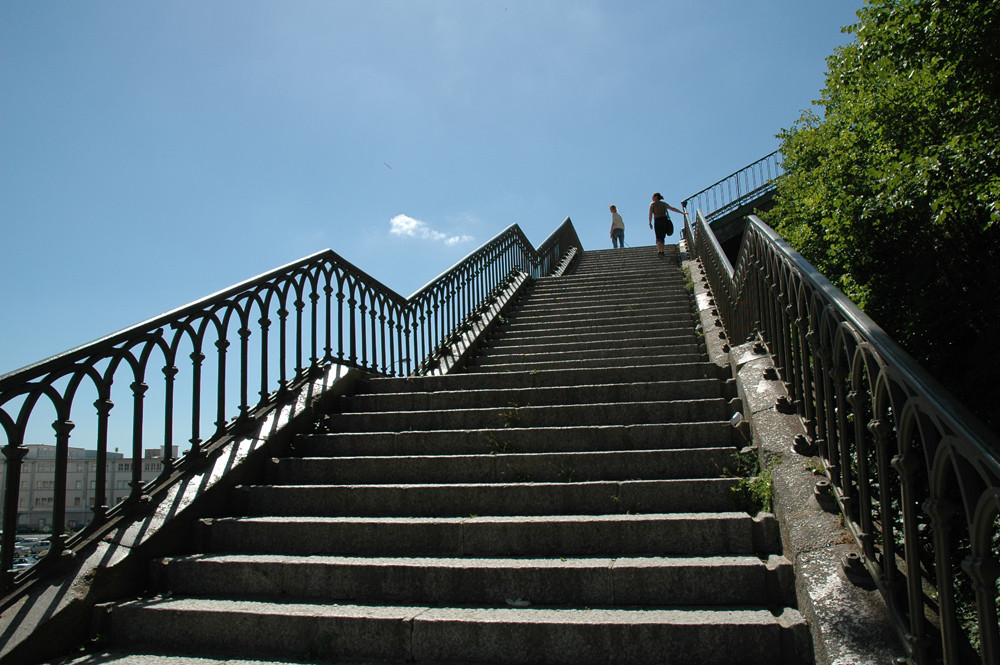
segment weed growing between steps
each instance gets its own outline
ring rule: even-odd
[[[520,409],[522,405],[520,405],[514,402],[510,402],[507,409],[501,411],[500,416],[503,428],[515,428],[520,427],[522,423]]]
[[[690,268],[691,267],[685,266],[682,268],[684,275],[684,288],[688,294],[693,294],[694,290],[694,282]]]
[[[511,447],[511,442],[508,440],[501,440],[491,432],[486,432],[482,434],[489,446],[491,454],[506,454],[512,452]]]
[[[559,462],[561,463],[548,462],[550,466],[554,469],[560,482],[570,483],[574,481],[576,473],[576,467]]]
[[[761,467],[756,448],[747,447],[733,453],[733,466],[724,468],[723,473],[724,477],[736,478],[738,483],[731,489],[736,509],[755,515],[759,512],[773,512],[773,489],[772,470],[783,461],[778,457],[773,458],[765,468]]]

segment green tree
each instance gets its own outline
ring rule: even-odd
[[[807,110],[793,127],[780,133],[786,175],[778,184],[777,206],[765,216],[770,224],[968,405],[997,429],[1000,424],[995,405],[1000,393],[993,385],[1000,366],[1000,265],[1000,47],[1000,2],[959,0],[868,0],[858,14],[858,24],[843,29],[855,38],[829,56],[826,83],[816,104],[822,115]]]

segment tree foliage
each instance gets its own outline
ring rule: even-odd
[[[867,0],[856,25],[843,29],[855,38],[829,56],[825,86],[817,103],[823,114],[807,110],[793,127],[780,133],[785,175],[778,185],[777,205],[766,217],[774,228],[973,409],[997,428],[995,375],[1000,368],[1000,265],[1000,104],[1000,3],[993,0]]]

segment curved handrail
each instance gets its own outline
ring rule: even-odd
[[[221,441],[331,363],[391,376],[422,373],[468,319],[487,307],[504,287],[519,274],[546,275],[558,266],[561,257],[581,244],[569,217],[536,250],[515,223],[406,299],[329,249],[313,254],[121,331],[0,377],[0,434],[7,442],[1,449],[7,461],[3,485],[3,535],[0,544],[0,593],[22,583],[31,573],[12,573],[26,437],[35,420],[54,412],[54,480],[51,493],[52,544],[46,559],[52,560],[106,522],[167,483],[175,471],[197,461]],[[69,445],[75,418],[91,418],[96,476],[89,496],[95,497],[89,528],[72,538],[65,536]],[[115,461],[131,463],[130,495],[122,504],[110,507],[106,466],[116,421],[131,435],[130,455]],[[141,462],[151,414],[162,414],[162,474],[150,483],[143,483]],[[181,428],[187,429],[191,449],[178,459],[173,455]],[[113,399],[119,386],[125,386],[127,406],[119,417]],[[146,404],[154,391],[158,399],[155,412]]]
[[[722,319],[731,339],[759,338],[766,343],[812,441],[816,444],[847,526],[857,542],[866,565],[883,597],[909,656],[917,662],[967,663],[978,654],[982,663],[1000,663],[1000,634],[997,622],[997,581],[1000,576],[1000,561],[995,543],[1000,539],[1000,441],[865,314],[756,216],[750,215],[734,272],[723,270],[723,256],[704,217],[699,214],[693,227],[684,228],[694,253],[702,260]]]

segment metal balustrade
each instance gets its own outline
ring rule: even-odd
[[[477,317],[516,276],[527,274],[535,277],[550,274],[569,251],[582,248],[569,218],[536,251],[517,225],[511,226],[406,299],[330,250],[317,253],[130,328],[0,377],[0,429],[6,441],[1,449],[7,461],[4,482],[3,536],[0,546],[0,591],[10,591],[33,575],[38,566],[23,572],[12,572],[26,438],[39,419],[55,413],[50,436],[55,446],[51,549],[40,564],[55,560],[92,532],[167,483],[176,472],[196,463],[227,435],[231,435],[331,363],[385,375],[410,375],[424,372],[472,318]],[[90,419],[93,433],[82,444],[97,451],[90,527],[71,537],[65,535],[68,457],[75,418]],[[131,490],[123,504],[108,507],[107,464],[112,432],[121,422],[130,434]],[[142,482],[142,461],[153,413],[163,430],[154,440],[163,446],[162,473],[151,483]],[[173,456],[182,429],[191,449],[180,457]],[[127,387],[124,414],[111,398]],[[147,401],[154,392],[158,399],[152,408]]]
[[[710,222],[728,213],[774,189],[776,180],[783,172],[780,153],[775,151],[691,196],[681,202],[684,210],[699,211]]]
[[[687,244],[701,261],[730,340],[761,339],[766,345],[820,458],[845,524],[859,546],[863,562],[886,603],[909,657],[917,663],[1000,663],[1000,637],[997,612],[1000,570],[1000,441],[849,300],[756,216],[749,217],[738,259],[734,268],[715,240],[704,216],[699,213],[693,226],[685,222]]]

